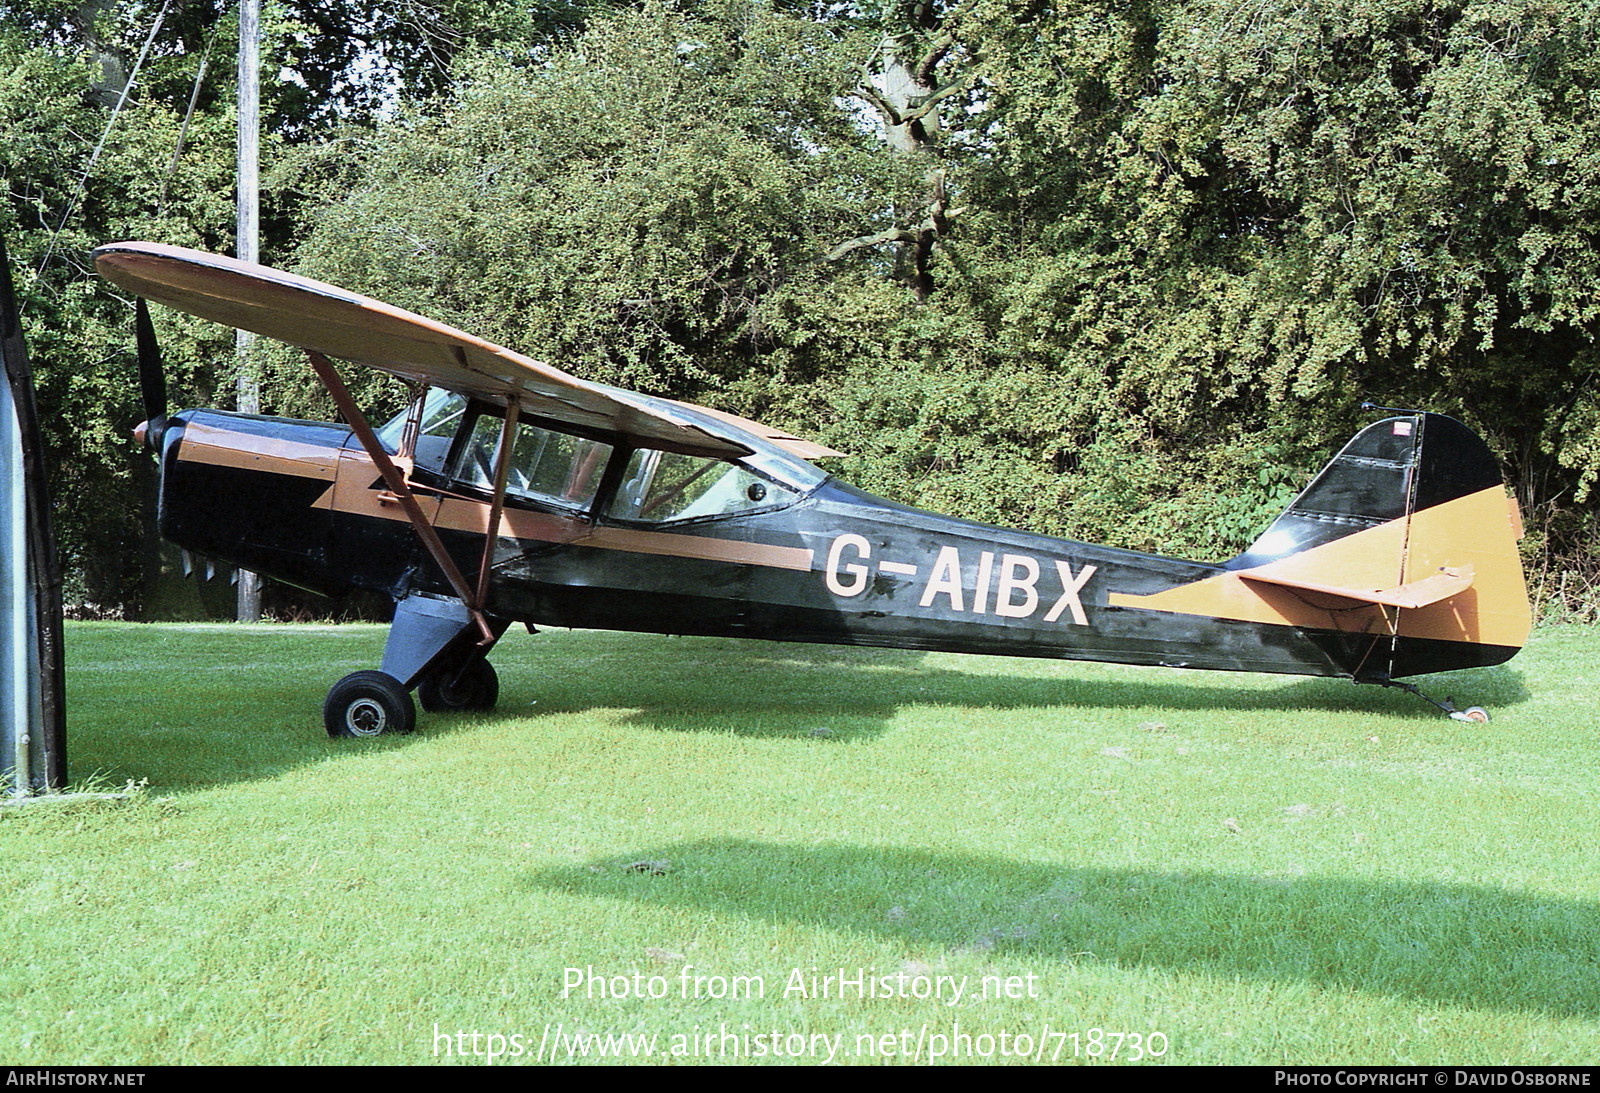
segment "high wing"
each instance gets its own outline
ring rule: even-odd
[[[332,357],[369,366],[407,380],[425,383],[500,405],[516,400],[522,413],[627,435],[652,446],[694,455],[735,458],[753,452],[750,435],[804,459],[841,454],[826,447],[733,415],[585,381],[549,365],[419,315],[322,282],[256,264],[191,249],[145,242],[119,242],[97,248],[93,255],[100,275],[132,293],[186,312]]]

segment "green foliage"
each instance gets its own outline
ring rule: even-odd
[[[775,417],[854,454],[842,470],[869,489],[983,519],[1169,553],[1220,557],[1243,545],[1359,421],[1360,399],[1454,412],[1491,435],[1539,528],[1566,519],[1600,469],[1593,373],[1595,167],[1593,17],[1584,5],[1343,1],[1333,5],[1093,4],[1062,11],[1026,0],[982,0],[973,7],[859,6],[821,16],[732,1],[686,11],[663,3],[600,19],[533,67],[476,61],[451,99],[305,168],[327,203],[302,258],[308,268],[543,355],[584,375]],[[934,46],[942,32],[974,82],[924,145],[945,174],[949,207],[935,246],[934,293],[919,306],[902,285],[906,242],[888,238],[823,263],[820,254],[901,223],[927,199],[925,165],[894,154],[846,96],[889,48],[908,54]]]
[[[1359,398],[1453,412],[1485,430],[1506,456],[1525,507],[1583,502],[1596,471],[1593,412],[1596,257],[1596,120],[1587,105],[1597,88],[1594,5],[1345,1],[1321,6],[1213,3],[1083,6],[1059,15],[1032,3],[988,3],[977,48],[988,73],[981,123],[993,152],[972,157],[963,186],[969,210],[948,252],[974,294],[1010,329],[1006,340],[1070,385],[1096,373],[1097,433],[1129,419],[1145,437],[1151,469],[1173,459],[1202,467],[1228,460],[1247,479],[1264,458],[1274,478],[1302,468],[1307,439],[1345,432]],[[1211,531],[1237,545],[1240,516],[1212,505]]]
[[[167,173],[183,116],[168,103],[131,99],[90,168],[107,113],[91,99],[99,69],[86,58],[37,48],[12,31],[0,34],[0,175],[7,187],[0,222],[8,242],[35,373],[42,422],[49,440],[58,500],[56,527],[69,577],[68,602],[92,601],[116,610],[136,599],[141,573],[142,528],[138,498],[143,461],[129,433],[141,418],[131,346],[132,309],[92,275],[86,255],[94,245],[120,238],[151,238],[215,249],[227,242],[219,230],[231,219],[232,118],[196,116],[187,130],[187,153]],[[164,329],[174,401],[212,400],[219,379],[201,363],[228,339],[225,331],[164,316],[158,318]]]
[[[329,147],[338,163],[311,158],[307,175],[335,201],[317,215],[315,230],[299,253],[302,268],[559,362],[585,376],[659,392],[690,391],[747,372],[752,362],[807,334],[793,329],[795,301],[826,275],[817,256],[873,207],[877,189],[858,175],[877,166],[862,150],[871,143],[834,104],[844,85],[834,43],[813,24],[727,3],[701,7],[693,17],[661,7],[616,16],[533,68],[482,58],[463,69],[457,93],[434,112],[415,112],[359,145]]]
[[[287,2],[268,13],[273,58],[298,76],[267,91],[281,141],[268,202],[267,258],[420,311],[593,378],[773,419],[853,454],[839,470],[870,490],[979,519],[1169,553],[1218,558],[1242,546],[1361,418],[1361,399],[1454,413],[1485,432],[1504,459],[1530,525],[1527,560],[1541,589],[1595,587],[1600,408],[1596,350],[1600,149],[1600,7],[1591,0],[1336,0],[1316,5],[1203,1],[1052,5],[1033,0],[849,4],[576,0],[552,6],[461,0],[374,12]],[[13,250],[36,267],[56,223],[68,223],[42,281],[24,286],[52,406],[61,408],[69,495],[106,498],[75,512],[104,511],[128,470],[120,436],[134,406],[123,309],[86,277],[83,251],[116,235],[228,248],[229,22],[204,4],[178,8],[79,205],[72,198],[103,119],[102,53],[131,54],[155,9],[33,2],[0,8],[10,36],[0,104]],[[161,315],[183,398],[207,399],[230,386],[226,333]],[[265,398],[275,412],[324,417],[330,410],[294,354],[265,348]],[[201,57],[213,61],[175,173],[165,168]],[[378,413],[399,403],[393,383],[352,376]],[[884,108],[925,115],[914,139],[890,131]],[[81,565],[110,543],[72,548]]]

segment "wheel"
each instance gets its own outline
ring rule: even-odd
[[[1490,722],[1490,716],[1486,710],[1480,707],[1470,707],[1463,711],[1467,720],[1471,722],[1483,724]]]
[[[410,694],[399,682],[381,671],[362,671],[348,675],[337,682],[330,690],[324,704],[324,724],[329,735],[335,737],[369,737],[389,733],[411,733],[415,727],[415,707]]]
[[[474,710],[490,710],[495,706],[498,696],[498,676],[492,664],[480,656],[471,661],[464,669],[448,668],[435,672],[418,685],[417,696],[424,710],[431,712],[454,712]]]
[[[493,665],[479,656],[462,669],[448,668],[435,672],[418,685],[417,696],[424,710],[431,712],[453,712],[493,709],[498,699],[498,677]]]

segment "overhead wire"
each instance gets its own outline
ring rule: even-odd
[[[81,202],[90,176],[117,120],[135,85],[139,72],[149,53],[173,0],[164,0],[117,101],[93,150],[75,191],[62,215],[61,220],[51,235],[35,275],[42,276],[53,257],[59,237]]]
[[[196,108],[209,62],[209,55],[216,36],[215,25],[207,38],[203,49],[186,111],[179,130],[166,174],[163,179],[157,205],[157,216],[164,211],[170,183],[175,174],[184,145],[188,128]]]

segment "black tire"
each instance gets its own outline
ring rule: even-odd
[[[330,689],[324,704],[324,724],[331,737],[370,737],[388,733],[406,734],[414,731],[416,720],[415,706],[408,691],[394,679],[381,671],[361,671],[343,677]]]
[[[477,657],[462,670],[452,667],[433,673],[417,686],[417,696],[423,709],[429,712],[455,712],[492,710],[498,700],[498,675],[492,664],[482,657]],[[460,678],[455,678],[459,670]]]

